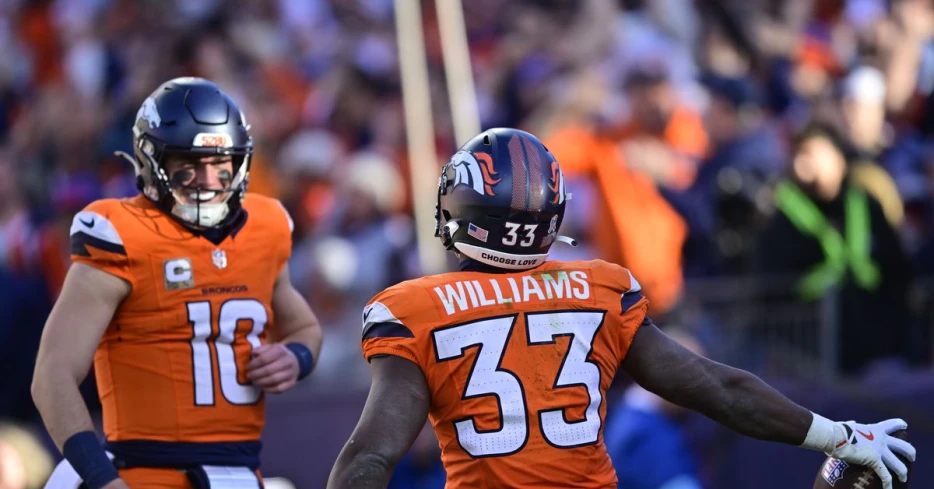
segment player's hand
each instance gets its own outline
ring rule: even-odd
[[[907,466],[895,456],[896,452],[914,463],[916,455],[916,449],[908,442],[889,435],[897,431],[907,429],[907,423],[900,419],[890,419],[877,424],[867,425],[859,424],[853,421],[838,423],[835,431],[843,430],[843,435],[833,451],[829,455],[849,463],[867,466],[873,469],[882,481],[883,489],[892,489],[892,476],[889,471],[895,474],[902,483],[907,482]]]
[[[105,485],[102,489],[129,489],[129,486],[122,479],[118,478]]]
[[[253,350],[253,357],[247,365],[247,378],[255,385],[270,393],[282,393],[294,386],[297,381],[300,370],[298,359],[285,345],[278,343],[261,346]]]

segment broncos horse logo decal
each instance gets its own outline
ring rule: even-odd
[[[552,202],[552,203],[557,204],[564,203],[566,194],[565,181],[562,173],[559,167],[558,162],[553,160],[551,164],[551,177],[549,183],[550,190],[556,194]]]
[[[454,155],[450,164],[455,171],[454,182],[455,187],[462,184],[470,186],[473,190],[482,195],[494,196],[493,187],[500,182],[503,178],[495,178],[497,174],[493,167],[492,157],[488,154],[479,152],[475,153],[468,151],[459,151]]]
[[[144,101],[137,114],[137,124],[141,119],[147,121],[150,129],[154,129],[160,127],[161,123],[161,117],[158,111],[154,98],[150,97]]]

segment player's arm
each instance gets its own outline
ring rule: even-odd
[[[52,439],[89,486],[95,489],[109,483],[106,487],[126,487],[116,480],[116,472],[97,440],[88,410],[79,391],[79,386],[88,373],[96,349],[118,306],[130,291],[130,285],[120,278],[83,263],[74,263],[69,269],[59,297],[45,325],[37,358],[31,390],[34,402]]]
[[[904,464],[893,455],[893,451],[914,460],[915,450],[909,443],[887,435],[907,426],[902,420],[890,420],[874,425],[861,425],[854,423],[834,423],[792,402],[753,374],[712,361],[687,350],[648,322],[637,330],[622,366],[638,384],[671,402],[700,412],[731,429],[746,436],[797,445],[823,452],[853,463],[872,466],[880,476],[886,488],[891,488],[891,476],[885,466],[889,467],[902,481],[906,480],[907,470]],[[855,438],[857,432],[866,433],[858,445]]]
[[[272,307],[275,317],[275,326],[271,331],[273,341],[254,350],[253,357],[247,366],[247,378],[254,384],[268,392],[279,393],[286,391],[310,373],[321,349],[322,333],[318,320],[308,304],[291,283],[288,266],[284,266],[275,283],[272,298]]]
[[[357,426],[338,457],[329,477],[327,489],[354,489],[386,488],[393,469],[415,440],[424,425],[430,405],[430,392],[421,370],[415,363],[397,356],[379,356],[371,358],[372,383],[366,403]]]
[[[794,403],[752,374],[715,362],[691,352],[650,324],[643,324],[638,330],[622,366],[638,384],[671,402],[700,412],[735,431],[755,438],[800,445],[806,437],[812,418],[810,411]]]

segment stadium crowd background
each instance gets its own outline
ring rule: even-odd
[[[689,331],[713,356],[760,372],[811,406],[844,416],[902,416],[909,420],[920,453],[934,442],[934,375],[931,371],[934,247],[934,10],[927,0],[744,0],[709,2],[686,0],[470,0],[463,3],[482,127],[516,126],[538,134],[560,160],[573,196],[563,233],[580,239],[579,249],[555,247],[554,258],[604,257],[630,267],[645,287],[657,322]],[[189,74],[212,79],[241,103],[257,144],[249,191],[280,198],[296,220],[291,276],[321,319],[325,333],[324,351],[312,380],[271,401],[265,460],[267,473],[289,477],[301,487],[318,487],[356,419],[370,379],[359,348],[360,307],[381,288],[420,274],[413,219],[392,0],[0,0],[0,303],[6,316],[0,324],[0,420],[0,489],[20,489],[19,476],[41,481],[55,457],[28,394],[38,339],[69,262],[68,232],[73,214],[94,199],[135,194],[131,168],[112,153],[131,150],[131,127],[140,103],[161,81]],[[882,274],[881,285],[865,288],[845,278],[813,299],[787,285],[825,259],[815,240],[788,223],[776,208],[774,190],[783,181],[838,180],[832,161],[845,157],[850,184],[870,194],[871,254]],[[740,440],[702,420],[687,418],[692,448],[699,454],[701,478],[708,488],[744,487],[780,448]],[[434,5],[422,1],[439,166],[460,145],[453,135]],[[423,479],[399,487],[438,487],[437,445],[427,434],[399,475]],[[818,209],[839,227],[845,221],[842,198],[836,194]],[[809,483],[821,459],[811,453],[788,480]],[[737,470],[736,453],[752,461]],[[87,398],[94,407],[94,385],[87,385]]]

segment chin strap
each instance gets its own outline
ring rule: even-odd
[[[131,155],[125,152],[121,151],[115,151],[114,155],[124,159],[131,163],[138,177],[140,175],[143,169],[141,164]]]
[[[560,236],[556,236],[555,241],[557,242],[561,242],[569,245],[573,247],[577,247],[578,245],[578,241],[573,238],[571,238],[566,236],[558,235]]]
[[[203,204],[183,204],[176,201],[172,209],[172,214],[186,222],[204,228],[211,228],[222,222],[228,216],[229,208],[226,202],[221,203]]]
[[[132,165],[134,169],[136,177],[135,181],[137,189],[141,192],[145,192],[145,183],[142,174],[143,168],[136,158],[126,152],[120,151],[115,151],[113,155],[124,159]]]

